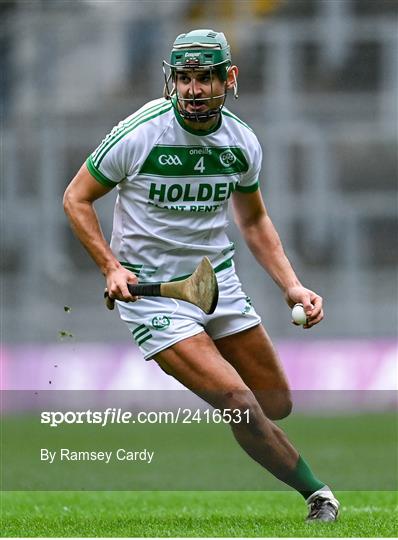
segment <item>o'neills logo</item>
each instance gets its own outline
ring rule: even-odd
[[[228,167],[232,165],[236,161],[236,157],[232,151],[230,150],[226,150],[220,154],[219,159],[222,165],[226,167]]]

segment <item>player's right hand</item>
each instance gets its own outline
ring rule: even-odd
[[[131,295],[126,284],[138,284],[138,277],[132,272],[121,266],[120,268],[112,270],[106,274],[106,288],[109,299],[114,300],[118,300],[126,302],[135,302],[139,297]]]

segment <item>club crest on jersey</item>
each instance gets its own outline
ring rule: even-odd
[[[170,318],[164,315],[158,315],[153,318],[151,323],[153,328],[156,330],[164,330],[170,326]]]
[[[159,156],[158,161],[161,165],[182,165],[182,163],[178,155],[169,155],[163,154]]]
[[[231,150],[227,149],[219,155],[219,159],[222,165],[226,167],[228,167],[235,163],[236,159],[237,159],[235,155]]]

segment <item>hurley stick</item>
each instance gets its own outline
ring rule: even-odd
[[[133,296],[156,296],[172,298],[189,302],[195,305],[201,309],[207,314],[211,314],[215,311],[218,300],[218,283],[212,266],[208,258],[204,257],[191,276],[181,281],[141,284],[127,284],[129,291]],[[107,289],[105,290],[104,297],[108,309],[114,309],[114,300],[109,297]]]

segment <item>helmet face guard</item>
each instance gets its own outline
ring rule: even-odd
[[[171,99],[174,106],[178,106],[178,112],[185,119],[200,122],[205,122],[212,118],[219,116],[226,99],[227,93],[226,83],[231,62],[229,47],[224,35],[210,30],[196,30],[178,36],[173,45],[170,62],[163,60],[163,70],[165,81],[165,99]],[[211,85],[211,97],[199,98],[195,96],[193,81],[197,72],[208,71]],[[186,99],[179,94],[177,88],[177,76],[181,73],[185,73],[192,78],[192,96]],[[206,111],[199,111],[189,112],[185,109],[187,104],[192,104],[195,108],[221,98],[221,104],[214,108],[210,108]],[[213,89],[214,75],[218,77],[224,84],[224,90],[223,94],[215,95]],[[237,82],[235,77],[234,95],[237,99]]]

